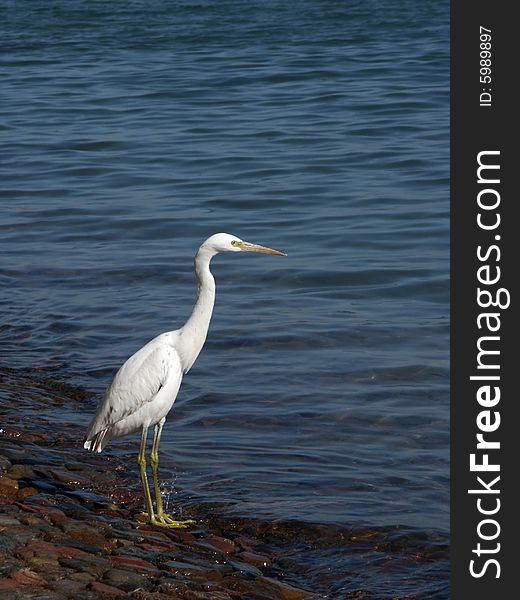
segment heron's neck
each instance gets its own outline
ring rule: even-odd
[[[195,258],[195,270],[197,278],[197,299],[191,315],[179,333],[180,344],[184,371],[189,370],[195,361],[205,342],[213,310],[215,298],[215,281],[211,273],[209,266],[211,259],[215,253],[201,247],[198,252]]]

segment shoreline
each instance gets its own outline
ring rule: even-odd
[[[171,530],[143,524],[134,518],[143,510],[142,490],[138,484],[137,470],[113,454],[90,454],[81,447],[81,426],[57,418],[66,407],[75,412],[92,394],[74,387],[41,369],[0,369],[0,402],[3,410],[0,425],[0,600],[19,600],[30,598],[41,600],[134,598],[140,600],[314,600],[319,598],[417,600],[420,594],[374,594],[374,581],[419,570],[426,573],[444,568],[449,558],[446,536],[432,532],[418,532],[396,525],[381,527],[334,525],[246,517],[231,514],[224,507],[194,500],[172,504],[183,513],[174,516],[196,519],[196,524],[185,530]],[[331,563],[338,554],[344,556],[340,571]],[[443,591],[430,597],[445,598]],[[366,579],[367,568],[373,574]]]
[[[211,518],[202,507],[192,515],[198,523],[188,529],[174,530],[150,526],[135,519],[141,508],[141,496],[125,489],[125,468],[112,458],[87,455],[75,456],[80,450],[43,446],[43,437],[11,428],[2,430],[0,443],[0,598],[80,598],[85,599],[121,597],[156,600],[165,598],[231,600],[235,598],[253,598],[271,600],[296,600],[319,597],[286,581],[289,576],[277,564],[277,555],[261,540],[243,534],[243,525],[234,524],[232,519]]]
[[[130,468],[118,458],[108,454],[98,455],[85,452],[79,442],[79,427],[55,424],[53,412],[69,404],[72,410],[92,395],[54,377],[44,370],[0,368],[0,401],[3,407],[0,427],[0,599],[12,600],[30,598],[62,600],[66,598],[87,600],[127,597],[142,600],[233,600],[239,598],[266,600],[297,600],[319,597],[294,585],[294,578],[277,564],[277,553],[262,540],[245,534],[246,526],[228,518],[220,519],[203,505],[190,504],[188,511],[197,523],[188,529],[177,530],[155,527],[134,518],[143,510],[142,493]]]

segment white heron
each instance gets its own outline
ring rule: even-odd
[[[185,527],[194,521],[179,521],[164,512],[159,486],[158,467],[158,453],[161,434],[166,418],[176,398],[183,377],[193,365],[205,342],[213,310],[215,297],[215,281],[209,267],[211,259],[220,252],[258,252],[286,256],[283,252],[248,242],[226,233],[218,233],[208,238],[199,248],[195,257],[195,269],[198,285],[196,302],[190,317],[180,329],[163,333],[151,340],[134,354],[121,366],[107,390],[88,428],[83,447],[94,452],[101,452],[110,439],[141,431],[141,444],[137,459],[143,488],[148,520],[153,524],[165,527]],[[156,505],[154,509],[147,476],[146,450],[147,434],[149,426],[154,426],[154,435],[150,458]]]

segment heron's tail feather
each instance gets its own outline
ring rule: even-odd
[[[100,453],[108,443],[111,437],[110,433],[109,428],[105,428],[95,434],[89,438],[84,440],[84,448],[90,451]]]

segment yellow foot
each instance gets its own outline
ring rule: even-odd
[[[153,525],[162,527],[182,529],[187,527],[195,523],[195,521],[190,519],[186,520],[175,520],[172,516],[165,513],[159,514],[155,514],[153,518],[149,520],[148,513],[140,513],[137,517],[138,520],[145,520],[149,522]]]

